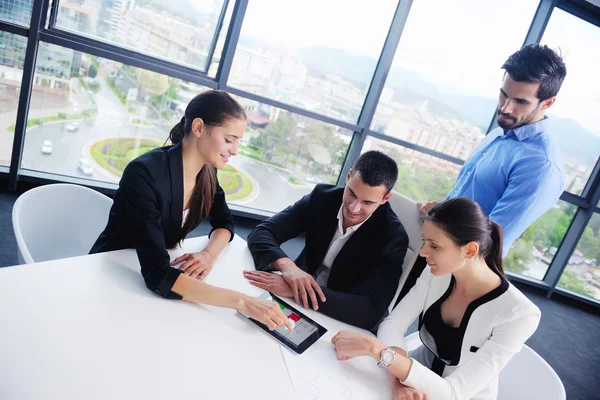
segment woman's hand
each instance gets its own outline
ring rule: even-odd
[[[341,331],[333,337],[331,341],[335,346],[338,360],[347,360],[355,357],[364,356],[372,356],[376,361],[380,360],[380,352],[388,347],[375,337],[360,333],[345,331]]]
[[[405,385],[400,382],[398,378],[394,377],[391,377],[392,383],[392,400],[427,400],[427,395],[411,387]]]
[[[171,264],[171,267],[179,263],[184,263],[177,268],[181,270],[187,275],[202,281],[212,269],[216,256],[209,251],[205,249],[200,252],[194,253],[187,253],[175,259]]]
[[[281,309],[278,303],[270,301],[249,297],[244,297],[238,310],[248,316],[266,325],[271,331],[280,326],[286,326],[289,331],[293,330],[290,321]]]

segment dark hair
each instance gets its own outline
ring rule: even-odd
[[[173,127],[169,135],[169,139],[174,145],[180,143],[186,136],[190,134],[193,121],[197,118],[201,118],[206,126],[220,126],[228,120],[233,119],[246,119],[246,115],[241,105],[226,92],[217,90],[208,90],[197,95],[190,101],[181,120]],[[216,169],[207,162],[197,176],[195,185],[189,201],[189,213],[181,231],[180,242],[201,219],[206,219],[209,215],[216,191]]]
[[[443,229],[448,236],[459,246],[463,246],[470,242],[477,242],[479,245],[479,252],[484,258],[488,266],[500,276],[505,276],[503,269],[502,262],[503,235],[501,227],[495,222],[489,219],[480,206],[472,200],[465,198],[454,198],[438,204],[430,209],[425,218]]]
[[[352,168],[352,173],[360,172],[360,177],[364,183],[372,187],[376,187],[384,184],[388,192],[392,189],[396,182],[398,177],[398,168],[396,163],[393,159],[379,151],[369,151],[364,153],[357,159]]]
[[[508,58],[502,67],[509,75],[512,79],[518,82],[535,83],[540,83],[537,95],[537,98],[542,101],[557,95],[566,76],[567,72],[562,56],[557,53],[545,45],[532,44],[523,47]]]

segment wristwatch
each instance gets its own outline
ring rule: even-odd
[[[380,360],[377,365],[381,368],[385,368],[392,364],[395,361],[396,357],[396,352],[390,347],[388,347],[380,352]]]

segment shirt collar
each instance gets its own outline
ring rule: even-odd
[[[523,141],[547,130],[547,121],[548,117],[544,116],[543,120],[530,124],[524,125],[515,129],[506,132],[505,136],[515,135],[519,141]]]
[[[342,201],[342,205],[341,205],[337,215],[338,223],[338,229],[341,234],[344,235],[343,224],[343,207],[344,205]],[[372,216],[369,216],[363,221],[362,222],[347,228],[346,234],[355,232],[357,230]]]

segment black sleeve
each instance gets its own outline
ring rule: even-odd
[[[321,288],[326,297],[326,303],[319,300],[319,312],[346,323],[368,330],[374,328],[387,310],[396,292],[402,271],[402,265],[408,246],[408,237],[405,232],[401,232],[392,239],[380,256],[373,260],[374,265],[366,278],[360,283],[347,292],[340,292],[325,288]]]
[[[306,230],[306,221],[311,192],[292,205],[275,215],[257,225],[247,238],[247,243],[255,264],[256,270],[265,270],[268,265],[274,261],[287,256],[284,251],[280,248],[281,244],[297,236]]]
[[[159,195],[147,165],[134,161],[127,166],[120,183],[120,190],[124,196],[130,225],[129,230],[134,239],[135,247],[141,267],[141,271],[147,287],[154,292],[166,298],[181,299],[182,297],[171,290],[181,271],[170,266],[170,258],[166,248],[164,233],[161,226],[161,217],[159,209]]]
[[[231,234],[230,241],[232,241],[234,237],[234,226],[233,219],[225,198],[225,194],[218,181],[216,181],[217,187],[210,213],[210,223],[213,228],[211,230],[209,234],[209,238],[213,231],[220,228],[224,228],[230,231]]]

